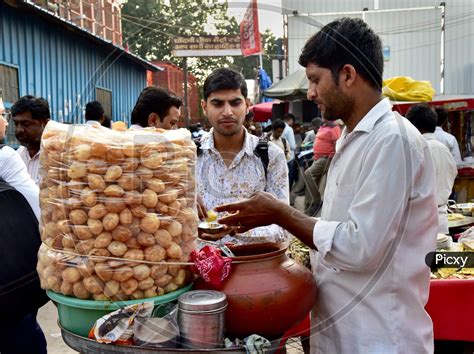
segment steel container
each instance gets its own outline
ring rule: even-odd
[[[178,300],[178,323],[180,331],[180,340],[182,348],[200,348],[204,349],[221,348],[223,347],[225,331],[225,311],[227,307],[227,300],[225,294],[217,291],[209,290],[198,290],[185,293],[180,296]]]

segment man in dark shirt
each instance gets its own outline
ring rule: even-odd
[[[38,275],[36,271],[37,257],[38,250],[41,243],[38,226],[38,222],[29,204],[22,194],[0,179],[0,240],[1,244],[0,251],[0,353],[31,353],[46,354],[46,341],[43,333],[36,320],[36,311],[48,301],[46,294],[40,287]]]

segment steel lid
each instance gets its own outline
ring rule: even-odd
[[[208,311],[221,309],[227,305],[226,295],[221,292],[210,290],[195,290],[184,293],[180,296],[178,300],[178,305],[179,309],[190,311]]]

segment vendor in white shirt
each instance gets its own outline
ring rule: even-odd
[[[15,129],[15,136],[22,146],[17,150],[26,166],[28,172],[35,183],[39,186],[40,178],[39,171],[40,161],[39,157],[40,153],[40,142],[43,131],[50,118],[50,111],[48,102],[42,98],[27,95],[22,97],[11,106],[11,114]]]
[[[8,146],[0,146],[0,178],[2,179],[23,195],[28,202],[38,220],[40,218],[39,195],[39,188],[31,178],[26,169],[26,166],[17,152]],[[3,116],[3,109],[0,112],[0,143],[4,138],[6,129],[8,125],[6,120]]]
[[[448,199],[452,191],[453,184],[458,172],[456,167],[456,163],[448,148],[444,144],[437,140],[435,133],[437,118],[435,111],[429,105],[423,104],[418,104],[411,107],[405,116],[420,132],[426,140],[431,151],[434,163],[435,169],[439,227],[438,232],[445,234],[449,232],[447,215],[448,206],[447,208]]]
[[[457,166],[459,166],[462,164],[462,160],[458,143],[455,137],[451,134],[443,130],[442,126],[445,124],[448,118],[448,114],[446,109],[439,107],[435,109],[437,116],[437,126],[435,131],[435,135],[437,139],[447,147],[450,151],[455,161]]]
[[[309,80],[308,99],[315,101],[326,120],[342,119],[346,126],[336,145],[336,152],[329,169],[321,218],[319,222],[286,205],[267,193],[257,193],[247,201],[216,208],[221,212],[239,213],[220,219],[222,223],[244,230],[272,223],[279,224],[312,248],[312,268],[319,288],[312,319],[311,353],[352,353],[356,354],[385,353],[399,353],[422,354],[433,352],[433,324],[424,307],[429,297],[430,269],[425,263],[426,254],[434,250],[438,228],[434,165],[429,146],[414,126],[394,112],[388,99],[383,99],[381,94],[383,67],[382,41],[362,19],[344,18],[329,23],[306,42],[299,60]]]
[[[182,101],[174,93],[166,91],[164,89],[153,86],[147,87],[141,92],[133,109],[131,117],[131,124],[130,129],[140,130],[149,127],[161,128],[167,130],[176,129],[179,121],[180,113],[180,108],[182,105]]]
[[[204,217],[208,210],[225,203],[229,203],[245,199],[258,191],[266,191],[286,205],[289,201],[288,170],[283,150],[272,143],[268,143],[268,165],[265,172],[263,159],[257,155],[256,148],[259,143],[259,138],[251,134],[244,128],[243,123],[248,109],[247,88],[243,75],[233,70],[225,68],[220,68],[212,72],[205,81],[203,88],[203,98],[201,105],[212,127],[209,133],[201,139],[200,150],[196,164],[196,179],[200,216]],[[287,240],[288,236],[286,232],[276,225],[271,225],[234,237],[228,235],[223,238],[221,242],[244,243],[282,242]],[[225,230],[219,237],[226,235],[230,230]]]

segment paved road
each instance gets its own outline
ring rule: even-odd
[[[66,345],[62,339],[59,328],[57,324],[58,317],[57,316],[57,311],[55,305],[50,301],[38,311],[38,321],[46,337],[48,348],[48,354],[73,354],[78,353]]]

